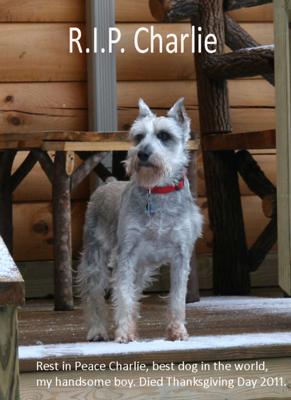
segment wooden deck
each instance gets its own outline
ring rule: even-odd
[[[153,295],[143,300],[142,310],[139,325],[141,342],[121,345],[112,342],[102,343],[86,343],[82,313],[79,307],[70,312],[54,312],[52,301],[29,301],[20,314],[20,357],[22,370],[30,373],[21,373],[21,399],[26,400],[37,399],[41,400],[94,399],[133,399],[236,400],[273,400],[278,398],[286,400],[291,398],[290,358],[291,354],[291,299],[276,297],[281,293],[268,289],[261,297],[202,297],[201,302],[187,306],[187,318],[190,337],[189,341],[176,343],[162,339],[165,326],[166,300]],[[262,387],[258,384],[255,389],[244,384],[241,388],[235,383],[233,390],[223,385],[216,387],[211,380],[220,379],[237,382],[239,377],[255,381],[261,373],[257,371],[242,372],[235,371],[235,361],[230,361],[231,371],[214,371],[214,363],[210,363],[211,371],[200,371],[197,376],[190,371],[177,370],[179,363],[187,362],[201,369],[201,364],[196,362],[211,360],[238,360],[237,363],[265,363],[267,370],[262,374],[274,379],[281,377],[283,386]],[[110,361],[119,361],[126,364],[136,361],[145,362],[149,368],[146,373],[139,371],[110,370],[83,372],[73,370],[66,372],[35,372],[36,361],[64,362],[74,365],[74,361],[79,361],[84,365],[88,363],[104,363],[108,366]],[[160,362],[165,363],[175,362],[172,372],[153,370],[153,362]],[[195,376],[203,380],[206,387],[192,386],[183,386],[183,380],[190,382]],[[152,380],[144,384],[144,378],[154,379],[163,384],[157,387]],[[85,386],[79,387],[75,384],[80,378],[84,380]],[[169,376],[175,378],[181,385],[168,381]],[[101,383],[94,387],[89,386],[94,379]],[[51,388],[39,382],[51,382]],[[110,386],[101,386],[105,379]],[[121,379],[125,386],[120,386]],[[132,387],[127,386],[132,382]]]
[[[20,313],[19,321],[20,331],[20,363],[22,371],[34,371],[36,366],[36,359],[65,359],[69,362],[79,357],[96,362],[101,361],[108,363],[113,359],[126,360],[137,360],[149,363],[160,360],[179,362],[185,360],[192,361],[228,359],[242,359],[291,356],[291,299],[281,298],[253,297],[203,297],[201,301],[187,306],[187,324],[190,336],[189,341],[176,343],[164,340],[166,308],[166,299],[156,295],[143,300],[141,315],[139,322],[140,342],[126,345],[121,345],[110,342],[106,343],[86,343],[85,337],[86,332],[81,309],[77,307],[74,311],[66,312],[54,312],[52,302],[29,302]],[[113,327],[111,323],[111,333],[113,337]]]

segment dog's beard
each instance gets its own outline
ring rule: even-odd
[[[150,188],[155,186],[159,184],[165,178],[170,176],[171,171],[168,165],[159,158],[152,155],[147,165],[141,165],[140,161],[136,155],[132,155],[125,162],[127,174],[133,178],[138,185],[143,187]]]

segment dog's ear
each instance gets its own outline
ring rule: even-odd
[[[167,116],[176,120],[183,130],[188,137],[190,134],[190,119],[187,114],[185,109],[184,102],[184,98],[180,98],[169,111],[167,115]]]
[[[148,106],[141,97],[139,100],[138,106],[139,104],[139,118],[144,118],[148,116],[153,116],[153,114],[149,107]]]

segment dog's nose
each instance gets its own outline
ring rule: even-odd
[[[150,155],[150,152],[140,150],[137,155],[140,161],[145,162],[149,159]]]

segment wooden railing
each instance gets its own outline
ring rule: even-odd
[[[19,376],[18,353],[18,338],[17,315],[17,306],[24,304],[24,282],[3,241],[0,236],[0,400],[14,400],[19,399]]]

